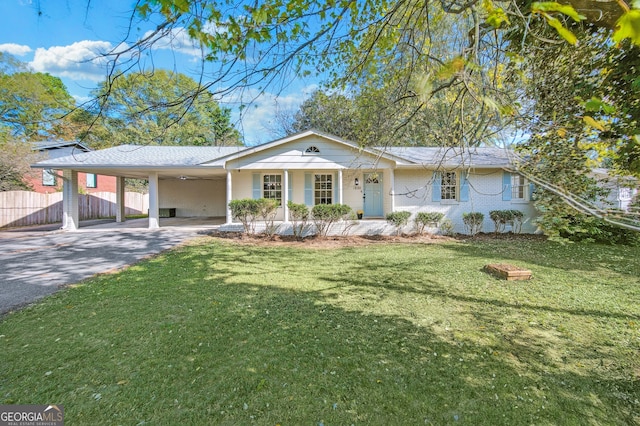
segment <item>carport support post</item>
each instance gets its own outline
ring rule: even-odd
[[[125,183],[123,177],[117,176],[116,179],[116,222],[120,223],[125,221]]]
[[[284,218],[283,223],[288,224],[289,222],[289,211],[288,204],[289,198],[288,200],[289,190],[289,171],[284,169],[284,184],[282,193],[283,197],[283,208]]]
[[[339,204],[343,204],[343,170],[339,168],[338,173],[338,202]]]
[[[232,213],[229,204],[232,199],[232,171],[227,169],[226,190],[226,224],[231,226],[232,222]]]
[[[158,184],[158,173],[156,172],[149,173],[149,229],[155,229],[159,228],[159,207]]]
[[[78,172],[74,170],[63,170],[63,218],[62,229],[69,231],[74,231],[78,229],[79,225],[78,185]]]

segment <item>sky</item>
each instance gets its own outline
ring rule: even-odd
[[[90,99],[90,93],[106,76],[107,70],[106,61],[99,59],[97,54],[120,48],[145,35],[155,26],[153,22],[138,24],[130,28],[131,11],[135,0],[0,0],[0,14],[3,18],[0,27],[0,51],[11,54],[37,72],[48,73],[62,79],[70,94],[80,103]],[[246,145],[252,145],[267,142],[277,137],[269,130],[274,128],[276,111],[295,111],[302,101],[318,88],[317,81],[312,78],[306,80],[296,79],[285,90],[275,87],[262,90],[251,88],[219,99],[219,103],[231,109],[233,123],[243,136]],[[193,46],[184,32],[174,34],[172,40],[156,44],[153,50],[145,53],[140,62],[142,67],[164,68],[184,73],[198,79],[201,71],[200,51]],[[241,108],[249,100],[254,100],[248,106]]]

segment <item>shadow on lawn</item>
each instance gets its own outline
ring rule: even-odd
[[[84,423],[108,416],[107,423],[203,424],[411,424],[632,424],[640,419],[637,412],[638,384],[613,366],[579,372],[559,366],[543,358],[560,340],[548,335],[526,341],[524,336],[506,332],[484,301],[466,300],[472,309],[460,315],[477,314],[476,320],[485,328],[476,332],[504,336],[490,344],[473,342],[437,328],[421,326],[400,315],[382,315],[340,299],[350,292],[337,292],[341,287],[361,285],[356,281],[336,281],[336,287],[310,291],[284,289],[279,282],[255,284],[251,280],[260,269],[238,274],[235,265],[251,260],[246,251],[219,249],[194,253],[169,254],[113,276],[106,276],[81,287],[57,295],[36,308],[16,314],[20,332],[14,331],[12,317],[0,324],[1,346],[6,361],[0,367],[0,403],[22,403],[53,400],[64,404],[68,423]],[[590,356],[588,348],[571,348],[585,352],[573,355],[584,358]],[[63,356],[57,338],[70,351]]]
[[[497,239],[486,238],[478,241],[471,239],[465,242],[457,244],[446,244],[446,249],[470,258],[486,258],[492,256],[509,261],[518,262],[570,271],[593,271],[599,268],[605,268],[618,273],[629,275],[630,279],[640,283],[640,247],[617,245],[608,245],[585,243],[561,243],[550,241],[524,239],[520,241],[516,239],[507,242]]]

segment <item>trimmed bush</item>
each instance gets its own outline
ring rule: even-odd
[[[261,198],[256,201],[258,212],[258,217],[262,219],[265,223],[265,234],[271,237],[277,233],[278,227],[274,225],[275,218],[279,204],[277,200],[273,199],[269,199]]]
[[[255,234],[255,220],[259,213],[259,206],[255,199],[239,199],[237,200],[233,200],[229,202],[229,207],[231,211],[233,218],[238,220],[242,223],[245,233],[250,234]]]
[[[312,219],[316,227],[317,232],[319,236],[326,237],[330,229],[332,224],[342,219],[351,212],[351,207],[344,204],[320,204],[314,206],[312,209]]]
[[[438,228],[440,222],[443,218],[444,214],[440,212],[420,212],[416,214],[415,220],[415,224],[418,234],[422,234],[427,226],[431,225]]]
[[[506,225],[511,225],[514,233],[520,233],[522,225],[524,218],[524,213],[518,210],[494,210],[489,213],[490,217],[494,223],[495,227],[495,233],[505,232]]]
[[[407,211],[399,211],[397,212],[387,213],[386,218],[387,222],[396,227],[396,232],[399,236],[402,226],[406,226],[411,215],[411,213]]]
[[[298,238],[302,237],[307,226],[309,218],[309,208],[304,204],[297,204],[290,201],[288,203],[289,213],[290,219],[292,223],[292,231],[294,236]]]
[[[439,226],[440,232],[443,235],[449,236],[451,236],[455,235],[453,222],[449,219],[444,219]]]
[[[469,235],[474,236],[482,230],[484,218],[484,214],[480,212],[472,212],[468,213],[463,213],[462,217],[464,225],[465,225],[465,229]]]

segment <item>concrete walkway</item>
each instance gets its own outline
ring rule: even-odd
[[[58,225],[17,229],[0,232],[0,315],[34,302],[43,297],[53,293],[63,286],[81,281],[95,274],[116,270],[132,264],[144,258],[173,247],[187,240],[212,231],[224,220],[218,219],[203,220],[177,219],[161,219],[160,229],[150,230],[146,228],[148,221],[144,219],[129,220],[123,223],[116,223],[112,221],[95,221],[81,224],[80,230],[73,232],[61,232]]]

